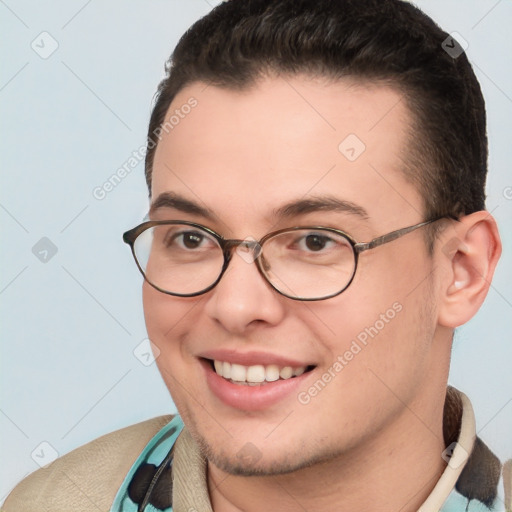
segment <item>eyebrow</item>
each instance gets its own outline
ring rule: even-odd
[[[201,206],[195,202],[185,198],[184,197],[172,192],[164,192],[157,197],[152,203],[150,207],[149,214],[153,214],[158,210],[165,208],[170,208],[189,214],[198,215],[208,219],[213,219],[215,216],[212,211],[207,208]]]
[[[362,207],[351,202],[330,196],[324,196],[298,200],[288,203],[273,212],[275,216],[283,218],[296,216],[320,211],[339,212],[351,214],[358,216],[366,220],[369,218],[368,212]]]
[[[368,212],[362,207],[350,201],[344,200],[330,196],[324,196],[298,200],[290,202],[272,211],[272,217],[283,218],[287,218],[321,211],[338,212],[346,213],[358,216],[366,220],[369,218]],[[217,216],[209,209],[202,206],[191,200],[185,198],[176,193],[170,192],[164,192],[157,197],[150,207],[149,213],[153,214],[160,209],[169,208],[177,210],[184,213],[201,216],[211,220]]]

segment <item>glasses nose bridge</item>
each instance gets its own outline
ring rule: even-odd
[[[234,250],[242,249],[245,254],[250,253],[253,261],[257,259],[260,255],[262,251],[262,248],[260,242],[252,238],[247,238],[242,240],[240,239],[230,239],[224,240],[223,249],[225,253],[231,257]]]

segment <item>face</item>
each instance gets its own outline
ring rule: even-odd
[[[236,252],[218,286],[203,295],[185,298],[166,295],[143,283],[144,308],[149,337],[161,352],[156,362],[185,423],[216,467],[238,474],[278,474],[351,453],[417,418],[408,411],[423,404],[429,380],[439,369],[435,362],[436,308],[431,273],[435,265],[426,248],[424,233],[421,229],[388,244],[361,254],[353,283],[340,295],[320,302],[300,302],[280,295],[265,281],[254,263]],[[266,79],[249,89],[239,92],[196,83],[181,91],[171,105],[168,116],[193,99],[198,103],[160,140],[155,157],[152,188],[151,220],[182,220],[200,223],[227,238],[258,240],[271,231],[294,226],[323,226],[341,229],[363,243],[390,231],[422,222],[422,200],[414,186],[401,173],[407,142],[409,114],[399,94],[392,89],[340,82],[328,83],[303,77]],[[231,381],[217,373],[214,365],[232,373],[236,381],[268,379],[256,385]]]

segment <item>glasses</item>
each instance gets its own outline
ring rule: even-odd
[[[260,273],[277,292],[291,299],[305,301],[324,300],[340,294],[353,282],[357,267],[359,254],[393,241],[413,231],[444,218],[440,217],[391,232],[373,239],[369,242],[357,242],[349,235],[341,230],[320,226],[287,228],[269,233],[258,241],[249,239],[244,240],[226,239],[211,229],[196,223],[176,220],[162,221],[147,221],[123,234],[123,240],[130,246],[137,265],[147,282],[162,293],[182,297],[191,297],[204,294],[216,286],[227,269],[235,251],[248,263],[255,262]]]

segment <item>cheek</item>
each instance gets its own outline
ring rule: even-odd
[[[161,337],[160,334],[164,329],[164,325],[166,322],[166,316],[164,312],[166,309],[166,297],[145,282],[144,283],[142,289],[144,315],[148,334],[151,340],[155,342]]]
[[[191,365],[193,358],[187,353],[187,336],[190,331],[192,319],[197,300],[179,298],[164,294],[155,289],[146,283],[143,284],[143,297],[144,313],[147,331],[150,341],[158,347],[159,352],[156,363],[162,377],[177,407],[181,410],[186,402],[186,393],[183,397],[183,386],[188,390],[191,386],[187,383],[191,375]]]
[[[322,320],[323,331],[330,330],[330,334],[322,337],[329,354],[318,380],[300,390],[299,403],[308,407],[303,410],[320,419],[328,409],[331,419],[332,435],[362,435],[374,425],[384,422],[391,415],[397,414],[403,407],[402,403],[409,403],[428,378],[429,362],[428,356],[435,326],[428,309],[421,308],[421,300],[425,300],[428,295],[428,287],[424,285],[408,296],[395,288],[392,292],[385,289],[366,295],[362,288],[356,288],[331,306],[315,311]],[[338,429],[346,429],[344,433],[338,433]],[[327,428],[319,424],[318,428]]]
[[[335,361],[337,357],[347,355],[344,359],[350,361],[351,371],[345,373],[356,379],[356,367],[360,371],[365,368],[379,369],[390,374],[407,373],[400,363],[406,361],[412,366],[421,364],[435,331],[435,315],[433,309],[433,298],[427,270],[428,265],[426,261],[421,262],[423,274],[419,275],[417,265],[407,259],[402,263],[390,261],[389,255],[376,253],[361,260],[354,280],[348,289],[338,297],[317,305],[315,312],[317,320],[309,325],[315,325],[315,338],[323,340],[331,359]]]
[[[180,319],[184,318],[187,312],[192,306],[188,304],[188,300],[165,294],[155,289],[146,282],[144,282],[142,291],[144,315],[149,335],[151,331],[159,335],[163,333],[171,333],[173,326],[177,325]]]
[[[179,298],[164,294],[155,289],[146,283],[143,284],[143,298],[144,314],[148,335],[152,342],[157,345],[163,357],[159,358],[165,361],[170,361],[169,354],[181,348],[180,342],[187,330],[187,320],[191,317],[191,313],[194,308],[194,303],[186,299]]]

